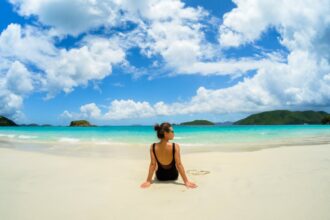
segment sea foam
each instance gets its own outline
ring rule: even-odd
[[[59,142],[74,143],[80,142],[80,139],[74,138],[70,138],[64,137],[66,138],[61,138],[58,140]]]

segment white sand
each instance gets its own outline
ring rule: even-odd
[[[285,147],[252,152],[228,153],[206,153],[182,154],[182,160],[186,170],[198,170],[211,171],[205,175],[196,175],[188,174],[188,178],[199,186],[195,189],[187,189],[183,184],[181,177],[175,182],[164,183],[156,181],[150,188],[144,189],[139,187],[147,175],[149,162],[143,159],[137,160],[59,156],[34,152],[29,152],[0,148],[0,219],[7,220],[74,220],[151,219],[223,219],[266,220],[270,219],[279,220],[330,220],[330,145]]]

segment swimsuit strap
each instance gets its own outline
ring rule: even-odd
[[[175,158],[175,143],[173,143],[173,162]]]

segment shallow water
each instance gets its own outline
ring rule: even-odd
[[[0,146],[25,150],[34,150],[60,154],[98,156],[119,156],[130,157],[135,156],[140,157],[145,155],[151,143],[158,142],[158,140],[152,126],[104,126],[102,127],[0,127]],[[183,152],[188,153],[198,152],[219,151],[233,152],[236,151],[251,151],[275,147],[302,145],[314,145],[330,143],[330,126],[316,125],[283,125],[279,126],[174,126],[175,136],[172,142],[179,143]]]

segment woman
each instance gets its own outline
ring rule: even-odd
[[[151,161],[149,167],[149,173],[146,181],[140,185],[143,188],[148,188],[152,183],[152,179],[155,169],[156,171],[156,176],[159,181],[173,180],[177,180],[179,172],[183,180],[186,187],[191,188],[195,188],[198,186],[194,183],[189,181],[187,177],[182,163],[180,157],[180,149],[179,144],[169,143],[169,140],[172,140],[174,137],[174,132],[172,127],[170,123],[165,122],[160,125],[156,124],[154,128],[157,132],[157,136],[160,140],[160,143],[153,143],[150,147],[150,151]]]

